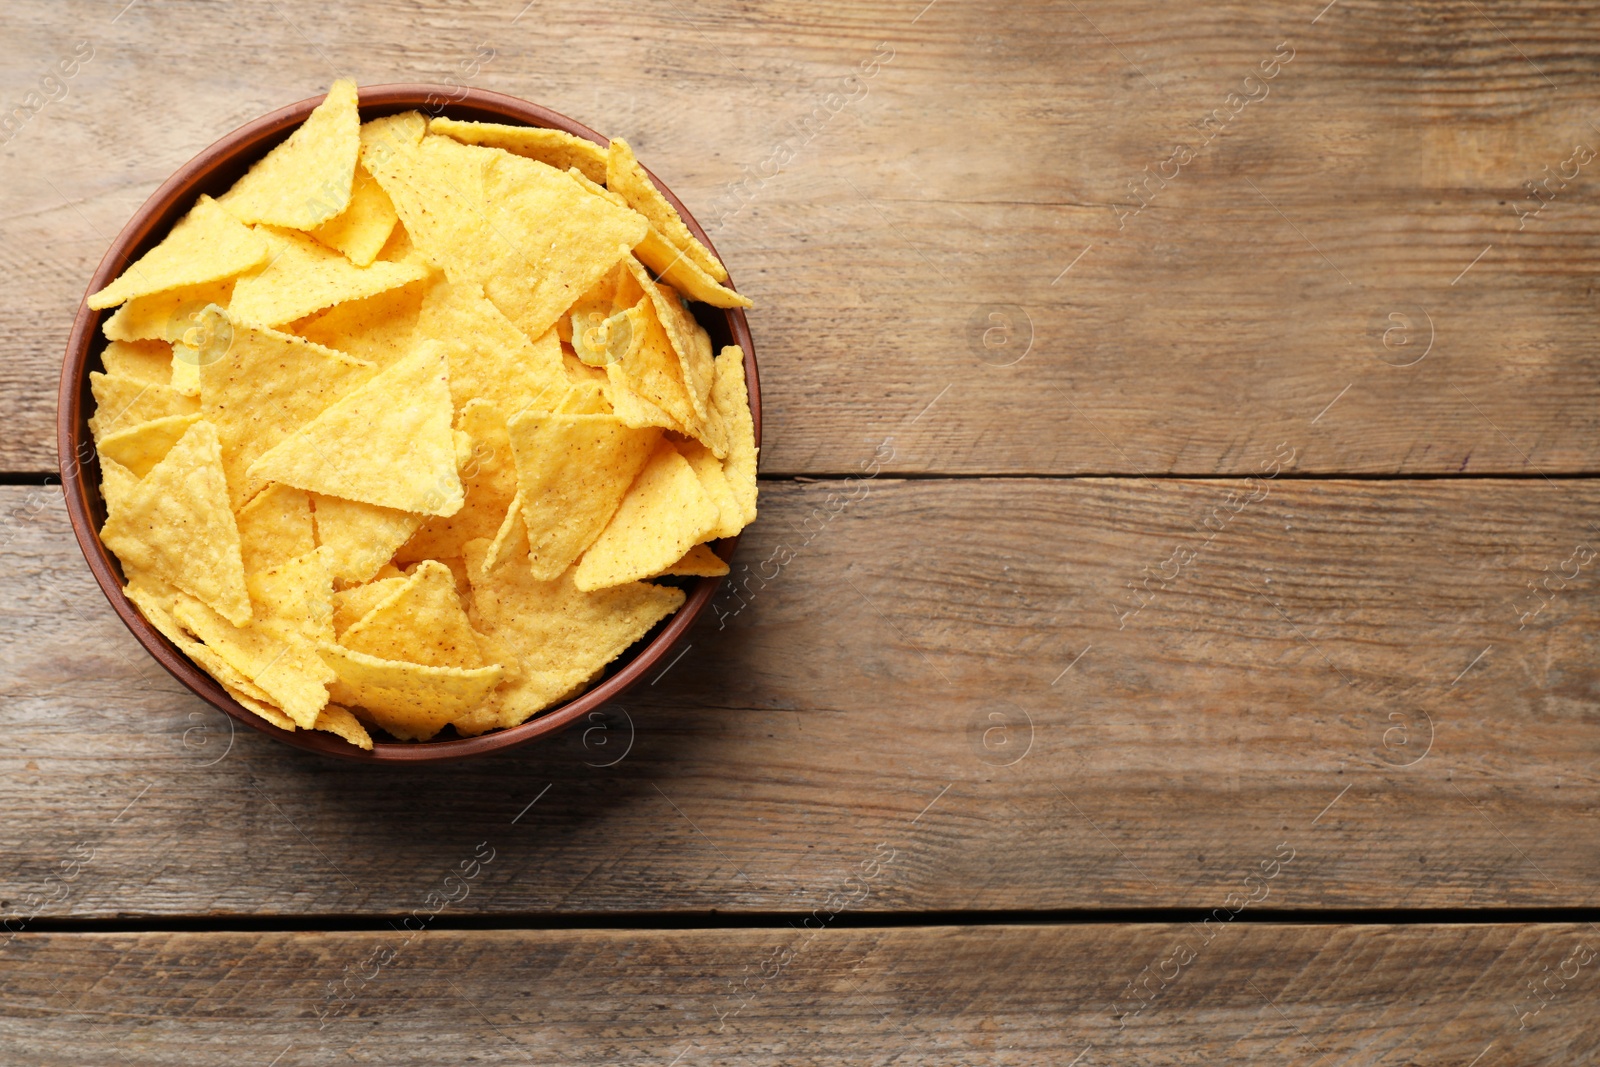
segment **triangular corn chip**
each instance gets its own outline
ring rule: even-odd
[[[430,279],[424,278],[367,298],[345,302],[291,324],[286,330],[313,342],[385,368],[396,362],[413,348],[424,293],[430,286]]]
[[[199,414],[192,414],[160,417],[105,434],[98,443],[101,455],[122,465],[139,478],[144,478],[200,420]]]
[[[270,705],[271,697],[233,667],[228,661],[188,633],[171,614],[177,598],[182,595],[171,587],[136,571],[123,590],[148,621],[181,651],[195,661],[224,687],[241,704],[282,728],[293,730],[296,725],[274,706],[269,713],[262,710],[262,705]]]
[[[358,134],[357,88],[353,81],[336,80],[325,98],[294,133],[260,160],[219,200],[241,221],[310,230],[342,213],[349,204],[359,145]]]
[[[332,251],[305,234],[261,228],[260,232],[272,247],[272,255],[264,266],[237,279],[228,309],[237,318],[264,326],[279,327],[336,304],[363,299],[426,278],[430,269],[416,259],[398,263],[376,262],[366,267],[355,266],[340,253]]]
[[[194,316],[210,305],[228,306],[236,279],[228,278],[219,281],[164,291],[127,300],[104,324],[102,330],[109,339],[125,341],[160,340],[175,342],[182,340],[185,334],[194,324]]]
[[[200,314],[198,328],[206,339],[199,371],[202,414],[218,428],[233,506],[239,507],[272,478],[252,478],[247,471],[252,462],[369,378],[371,365],[287,334],[249,324],[213,307]]]
[[[729,565],[705,544],[700,544],[692,547],[680,560],[661,572],[659,576],[690,576],[719,577],[729,573]]]
[[[348,709],[330,703],[322,709],[315,725],[316,730],[332,733],[361,749],[370,751],[373,747],[373,741],[365,728]]]
[[[247,574],[268,570],[314,550],[316,546],[310,496],[302,490],[274,484],[256,494],[236,515],[244,566]]]
[[[92,309],[108,308],[140,296],[228,278],[261,264],[268,256],[267,241],[221,208],[212,198],[202,195],[188,214],[176,224],[161,243],[130,266],[111,284],[86,299]]]
[[[342,253],[359,268],[372,264],[392,233],[398,218],[388,196],[366,170],[358,165],[355,170],[350,202],[343,212],[311,231],[312,236],[329,247]]]
[[[445,350],[437,342],[423,341],[407,356],[337,402],[259,458],[249,467],[249,475],[340,498],[429,515],[452,515],[462,507],[463,491],[457,468]]]
[[[131,342],[113,341],[100,353],[105,372],[112,376],[131,378],[170,386],[171,372],[171,345],[158,341]]]
[[[418,333],[444,344],[449,359],[449,386],[457,410],[476,397],[496,403],[506,419],[525,408],[550,409],[563,394],[567,385],[558,337],[549,331],[536,343],[531,341],[485,297],[478,282],[453,282],[440,279],[426,292],[417,325]]]
[[[426,137],[414,151],[395,149],[383,160],[364,157],[367,167],[384,187],[417,248],[456,282],[480,282],[487,297],[531,339],[543,335],[569,306],[643,237],[648,225],[642,216],[592,195],[561,170],[495,149],[464,145],[445,137]]]
[[[526,411],[508,423],[529,540],[532,575],[544,581],[563,573],[603,530],[659,439],[659,431],[630,429],[610,415],[556,415]]]
[[[333,595],[333,624],[336,635],[341,635],[409,581],[408,577],[402,574],[392,577],[381,578],[368,583],[337,591]]]
[[[730,488],[740,508],[739,523],[741,529],[756,519],[758,455],[746,384],[743,352],[739,346],[726,346],[716,359],[716,371],[711,400],[728,442],[728,454],[724,462],[724,472]]]
[[[90,372],[91,390],[95,400],[95,414],[87,422],[96,441],[105,435],[156,419],[198,413],[199,404],[194,398],[185,396],[169,386],[121,376]]]
[[[334,639],[332,595],[332,579],[319,551],[314,549],[269,569],[250,574],[247,582],[255,615],[254,626],[287,641],[297,638],[313,644]]]
[[[715,372],[711,342],[707,333],[690,314],[676,291],[653,281],[637,260],[630,256],[624,260],[624,265],[649,299],[658,323],[679,359],[680,375],[699,423],[706,432],[700,435],[719,457],[725,452],[726,443],[719,432],[720,428],[710,418],[708,399]]]
[[[576,589],[570,570],[554,581],[537,581],[518,558],[485,571],[486,541],[467,545],[467,568],[473,583],[473,618],[479,630],[504,641],[518,658],[523,674],[497,695],[502,705],[502,726],[520,723],[591,678],[685,601],[684,591],[642,582],[588,593]],[[513,555],[522,556],[520,543]]]
[[[702,440],[719,456],[727,450],[721,424],[708,419],[709,408],[685,379],[683,363],[658,315],[651,297],[647,293],[627,314],[632,324],[632,344],[625,356],[606,366],[610,381],[612,402],[619,413],[628,413],[631,421],[650,416],[656,408],[671,419],[675,430]],[[641,404],[624,395],[624,390],[631,391]]]
[[[719,308],[751,307],[753,303],[749,298],[722,285],[704,271],[652,226],[644,239],[634,247],[633,254],[661,279],[691,298]]]
[[[394,556],[400,563],[460,556],[468,540],[495,536],[517,491],[517,477],[507,426],[498,406],[486,399],[475,398],[462,407],[457,424],[471,439],[470,452],[460,471],[464,487],[464,503],[461,510],[449,517],[428,519],[415,534]]]
[[[374,722],[393,735],[405,740],[427,740],[452,719],[481,703],[499,682],[505,671],[499,664],[472,669],[437,667],[382,659],[333,644],[323,644],[319,650],[323,659],[338,676],[329,689],[332,699],[341,705],[362,707]]]
[[[103,499],[106,505],[108,517],[113,512],[125,506],[132,496],[139,483],[140,479],[125,467],[102,454],[100,461],[102,480],[100,488]],[[125,573],[129,568],[125,563],[124,567]]]
[[[690,465],[667,440],[662,440],[621,502],[610,522],[582,557],[574,571],[574,585],[586,592],[620,585],[662,573],[707,536],[718,524],[718,510]]]
[[[428,133],[449,137],[464,144],[496,148],[547,164],[559,170],[578,169],[586,178],[596,182],[604,182],[606,177],[606,149],[590,140],[560,130],[528,126],[515,126],[492,123],[464,121],[441,116],[431,119]]]
[[[415,534],[423,521],[423,515],[325,495],[313,495],[317,539],[335,581],[345,584],[359,584],[372,580],[397,551]]]
[[[609,189],[622,195],[634,209],[644,215],[655,229],[699,268],[718,282],[727,281],[727,273],[721,262],[692,235],[675,209],[657,189],[649,176],[638,162],[626,141],[613,138],[609,146],[605,183]]]
[[[719,516],[716,527],[709,533],[708,540],[736,536],[745,524],[746,501],[743,496],[735,494],[728,480],[723,464],[700,441],[676,441],[676,447],[694,470],[707,494],[718,508]]]
[[[448,567],[431,559],[420,564],[392,594],[344,632],[338,642],[345,647],[380,658],[441,667],[477,668],[486,664],[477,639],[457,593],[455,578]]]
[[[328,700],[327,684],[333,680],[333,675],[310,645],[292,635],[275,634],[260,626],[238,627],[193,597],[180,597],[174,605],[173,616],[187,629],[268,695],[273,703],[291,717],[299,727],[308,729],[314,726],[319,712]]]
[[[247,624],[253,614],[246,588],[238,532],[228,501],[217,433],[208,422],[196,421],[116,508],[109,513],[101,539],[122,561],[197,597],[239,625]]]

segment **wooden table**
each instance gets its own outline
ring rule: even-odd
[[[0,654],[0,914],[0,1062],[15,1064],[1189,1064],[1571,1065],[1600,1057],[1600,794],[1600,346],[1596,346],[1600,28],[1591,4],[1547,0],[1039,3],[620,4],[589,10],[519,0],[324,4],[14,0],[4,8],[0,102],[23,113],[0,153]],[[741,288],[752,295],[767,414],[761,519],[741,543],[736,583],[678,662],[582,729],[502,758],[411,772],[323,762],[228,724],[145,657],[93,588],[54,488],[54,390],[66,333],[92,267],[135,206],[189,156],[250,117],[321,91],[334,78],[471,84],[536,100],[630,142],[706,222]],[[42,82],[78,49],[72,78]]]

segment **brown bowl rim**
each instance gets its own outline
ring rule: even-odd
[[[213,678],[188,659],[142,616],[123,593],[116,563],[99,539],[94,517],[98,464],[87,428],[84,389],[103,314],[80,303],[65,353],[58,402],[57,426],[60,473],[70,524],[90,570],[117,616],[144,648],[184,686],[238,722],[301,749],[360,762],[412,764],[451,761],[504,751],[556,733],[620,696],[677,647],[714,596],[721,578],[700,578],[690,590],[686,602],[647,645],[590,691],[521,725],[473,737],[437,742],[378,742],[367,752],[329,733],[306,730],[286,731],[267,723],[232,699]],[[191,205],[200,186],[223,167],[258,158],[295,128],[326,94],[293,103],[243,125],[206,148],[173,174],[138,209],[113,242],[88,283],[84,298],[106,285],[170,225],[175,204]],[[358,89],[361,112],[391,113],[413,108],[441,114],[559,129],[606,146],[609,140],[588,127],[550,109],[516,97],[473,88],[420,83],[396,83]],[[762,439],[758,370],[744,309],[712,309],[702,314],[724,313],[732,343],[742,346],[757,447]],[[700,241],[715,252],[710,238],[678,197],[652,173],[652,179]],[[738,537],[717,542],[717,554],[730,562]]]

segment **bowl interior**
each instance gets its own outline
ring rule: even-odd
[[[584,694],[517,727],[468,738],[413,742],[378,741],[369,753],[325,732],[280,730],[242,707],[145,620],[123,594],[121,567],[97,537],[105,518],[98,461],[86,422],[93,409],[88,373],[103,369],[102,353],[107,343],[99,327],[107,314],[80,305],[65,356],[58,410],[58,440],[63,488],[74,532],[97,581],[114,610],[142,645],[184,685],[240,722],[303,749],[365,762],[435,762],[481,755],[519,745],[565,728],[620,694],[671,652],[713,597],[720,578],[687,579],[685,605],[610,664],[603,679]],[[88,284],[86,295],[101,288],[159,242],[202,194],[220,195],[272,148],[287,137],[322,100],[320,96],[293,104],[249,123],[210,146],[173,175],[145,203],[118,236]],[[459,119],[556,128],[606,145],[606,139],[587,127],[546,108],[506,95],[456,87],[406,84],[362,88],[359,93],[362,121],[413,109]],[[696,303],[691,307],[717,350],[730,343],[742,346],[757,446],[761,436],[759,381],[748,324],[742,309],[723,310]],[[710,239],[676,196],[652,174],[652,178],[698,239],[715,251]],[[717,541],[715,551],[729,561],[738,537]]]

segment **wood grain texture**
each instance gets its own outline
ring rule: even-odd
[[[0,1043],[12,1064],[115,1062],[133,1067],[274,1061],[279,1067],[340,1063],[629,1064],[1038,1064],[1210,1065],[1218,1062],[1469,1065],[1475,1061],[1568,1067],[1600,1055],[1600,1025],[1593,1011],[1599,943],[1593,929],[1576,925],[1359,927],[1244,925],[1202,936],[1186,924],[721,931],[430,931],[407,941],[397,932],[62,934],[20,937],[0,955]]]
[[[900,472],[1036,473],[1249,472],[1282,440],[1298,441],[1305,471],[1406,473],[1595,471],[1600,465],[1592,255],[1600,222],[1591,165],[1532,198],[1522,184],[1562,170],[1577,145],[1598,146],[1590,87],[1600,59],[1600,32],[1585,5],[1555,0],[1441,0],[1431,3],[1111,3],[621,4],[574,10],[475,0],[439,7],[389,0],[336,5],[157,3],[24,0],[7,6],[0,100],[14,108],[79,40],[92,42],[95,57],[0,149],[0,258],[9,298],[0,302],[0,471],[53,468],[53,389],[69,322],[92,266],[141,200],[195,151],[250,118],[351,75],[361,81],[459,80],[541,102],[632,143],[708,225],[740,284],[758,303],[752,319],[766,387],[768,472],[844,473],[892,436]],[[1243,82],[1286,43],[1293,56],[1267,83]],[[1213,137],[1196,127],[1219,107],[1231,116]],[[1168,162],[1180,143],[1195,149],[1181,169]]]
[[[1596,483],[1443,479],[1423,482],[1117,480],[875,480],[769,484],[732,576],[744,594],[720,598],[680,659],[588,727],[498,759],[412,771],[351,767],[310,757],[228,723],[182,691],[132,642],[97,595],[50,489],[0,488],[4,516],[0,781],[0,909],[12,916],[405,914],[477,842],[488,841],[503,857],[464,909],[480,913],[802,910],[816,905],[880,845],[900,859],[855,907],[865,910],[1223,906],[1280,847],[1296,854],[1255,908],[1592,905],[1600,834],[1595,785],[1600,753],[1600,600],[1596,596]],[[94,853],[70,881],[51,879],[84,849]],[[1547,602],[1527,589],[1550,580]]]

